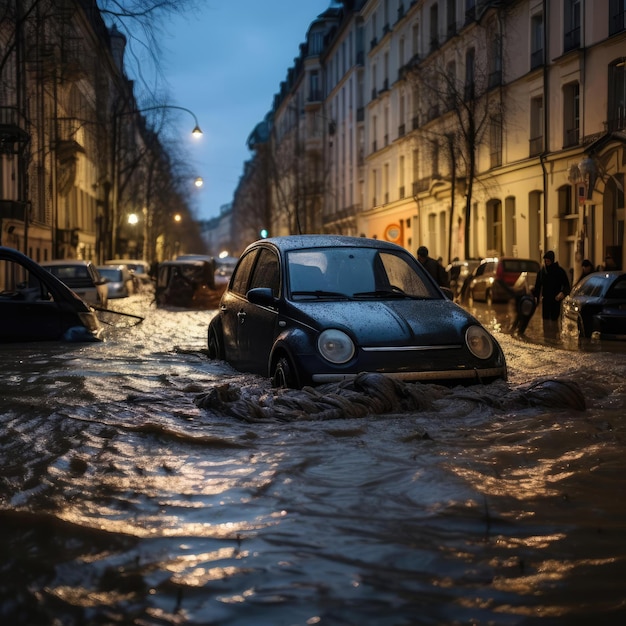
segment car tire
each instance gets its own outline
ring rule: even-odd
[[[209,358],[213,360],[223,360],[224,358],[223,346],[219,336],[217,330],[214,326],[210,325],[208,331],[208,341],[207,339],[208,354]]]
[[[277,362],[272,373],[272,386],[278,388],[298,388],[298,382],[293,368],[287,357],[280,357]]]

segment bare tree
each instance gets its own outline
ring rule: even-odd
[[[465,241],[465,257],[470,257],[470,230],[474,185],[479,182],[478,161],[479,148],[494,138],[490,133],[497,124],[501,128],[504,115],[504,103],[501,89],[502,79],[502,63],[499,24],[497,20],[485,20],[486,25],[474,25],[473,37],[464,39],[466,46],[464,56],[460,57],[458,48],[453,48],[447,55],[443,52],[431,54],[424,62],[413,66],[406,74],[421,99],[423,124],[420,130],[420,137],[431,147],[431,153],[443,154],[448,164],[448,171],[451,193],[450,241],[453,224],[454,200],[458,188],[464,183],[465,207],[464,213]]]

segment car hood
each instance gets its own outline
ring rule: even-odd
[[[345,330],[352,334],[360,345],[397,345],[410,344],[416,341],[420,343],[458,344],[464,342],[464,331],[470,323],[479,323],[469,314],[449,300],[373,300],[325,302],[303,302],[291,303],[299,313],[295,317],[320,331],[326,328],[337,328]]]

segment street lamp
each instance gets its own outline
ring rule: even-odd
[[[199,176],[194,180],[194,185],[198,188],[202,187],[204,183],[203,178]]]

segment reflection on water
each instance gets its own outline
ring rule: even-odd
[[[626,577],[626,507],[623,496],[626,388],[624,355],[602,350],[572,360],[572,352],[536,341],[533,329],[527,342],[497,333],[509,362],[510,383],[468,389],[418,385],[421,395],[431,399],[417,410],[386,412],[350,418],[249,421],[199,406],[197,401],[219,385],[234,385],[244,399],[269,406],[278,393],[264,381],[205,358],[206,329],[211,313],[154,308],[137,296],[114,304],[147,317],[135,328],[109,329],[105,344],[0,347],[0,442],[1,614],[6,624],[391,624],[554,624],[621,623],[626,608],[622,585]],[[570,382],[583,393],[588,408],[584,411],[525,401],[533,384],[548,377]]]

